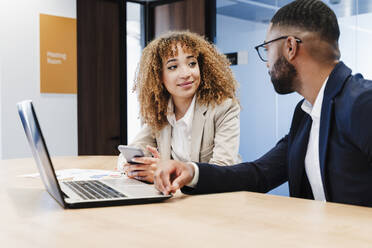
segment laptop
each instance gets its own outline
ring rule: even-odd
[[[119,205],[148,203],[161,201],[170,198],[172,195],[164,195],[156,189],[153,185],[125,177],[114,179],[84,180],[58,181],[43,135],[31,100],[28,100],[17,103],[18,111],[30,146],[44,185],[49,194],[64,208],[76,208],[95,207]]]

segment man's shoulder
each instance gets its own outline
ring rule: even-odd
[[[372,135],[371,129],[372,121],[372,81],[363,78],[362,74],[358,74],[351,76],[345,84],[341,93],[334,99],[335,107],[335,120],[345,135],[348,135],[348,140],[352,141],[362,150],[366,147],[370,147]]]
[[[357,73],[359,74],[351,75],[345,86],[345,89],[349,90],[352,96],[356,97],[361,94],[364,94],[364,92],[372,91],[372,80],[365,79],[362,75],[363,74]]]
[[[356,75],[351,75],[345,84],[344,87],[338,96],[336,96],[336,102],[339,102],[341,106],[346,108],[344,110],[350,109],[351,112],[354,109],[356,105],[360,105],[362,103],[366,103],[372,101],[372,80],[368,80],[363,78],[362,74],[354,74]],[[346,107],[349,106],[349,108]]]
[[[372,125],[370,116],[372,112],[372,81],[363,78],[362,74],[356,74],[350,76],[344,86],[340,93],[334,98],[334,111],[336,119],[340,125],[342,125],[344,130],[348,130],[352,133],[357,129],[362,128],[366,125]]]

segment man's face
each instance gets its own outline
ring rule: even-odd
[[[284,49],[283,48],[285,40],[284,39],[268,44],[266,48],[267,50],[267,57],[268,59],[267,66],[269,70],[269,74],[275,90],[278,94],[288,94],[294,92],[294,88],[295,82],[297,78],[297,71],[295,67],[291,64],[288,61],[283,54]],[[276,28],[272,29],[270,24],[266,37],[266,41],[270,41],[286,34],[280,32]]]

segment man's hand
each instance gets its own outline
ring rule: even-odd
[[[158,167],[155,173],[154,180],[155,185],[157,189],[163,193],[164,195],[168,195],[170,193],[175,193],[177,189],[179,189],[191,182],[194,176],[195,170],[194,172],[194,167],[190,164],[174,160],[170,160],[166,161],[158,162]]]

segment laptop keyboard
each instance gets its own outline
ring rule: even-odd
[[[75,181],[63,182],[63,183],[82,198],[86,200],[91,199],[109,199],[126,197],[125,195],[119,192],[105,184],[97,180],[89,180],[87,181]]]

